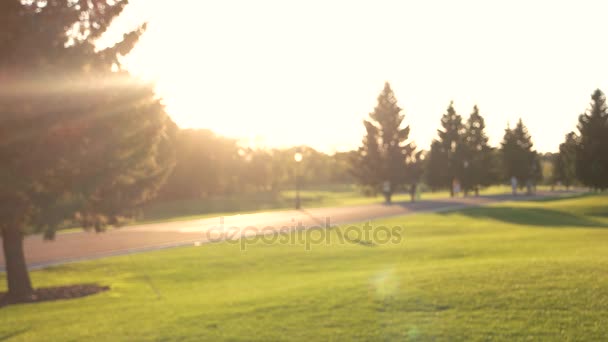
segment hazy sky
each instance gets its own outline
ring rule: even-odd
[[[440,118],[450,101],[454,99],[456,111],[466,118],[476,103],[485,118],[492,144],[498,144],[508,122],[514,123],[520,116],[528,127],[538,151],[555,151],[566,133],[575,128],[578,115],[587,108],[591,93],[597,87],[608,90],[608,1],[330,1],[267,1],[131,0],[129,7],[114,27],[119,32],[145,19],[149,22],[149,30],[125,63],[132,72],[155,81],[171,115],[181,127],[209,128],[223,135],[244,138],[263,146],[309,145],[327,152],[354,148],[359,145],[364,131],[362,121],[373,108],[385,81],[390,81],[411,127],[410,138],[426,149],[436,134]]]

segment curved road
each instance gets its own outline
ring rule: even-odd
[[[136,225],[112,230],[99,234],[92,232],[78,232],[58,234],[54,241],[44,241],[40,235],[29,236],[25,238],[25,252],[29,268],[41,268],[52,265],[71,262],[166,248],[211,242],[228,238],[235,239],[246,236],[317,227],[323,227],[371,220],[380,218],[424,212],[433,212],[453,210],[510,200],[523,200],[531,198],[526,196],[496,195],[488,196],[422,201],[414,203],[396,203],[389,205],[379,204],[297,210],[276,211],[192,220]],[[0,252],[0,272],[4,267],[3,254]],[[555,193],[541,193],[535,197],[555,195]]]

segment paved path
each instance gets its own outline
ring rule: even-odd
[[[515,199],[507,195],[462,198],[421,201],[416,203],[397,203],[390,205],[379,204],[297,210],[277,211],[193,220],[137,225],[112,230],[99,234],[92,232],[78,232],[57,234],[55,241],[44,241],[40,235],[29,236],[24,239],[26,258],[30,268],[40,268],[57,264],[104,257],[208,242],[220,239],[271,233],[280,231],[297,229],[300,222],[300,228],[309,228],[316,226],[335,225],[358,222],[387,217],[423,212],[434,212],[464,208]],[[3,254],[0,252],[0,272],[4,266]],[[529,198],[524,196],[514,198],[521,200]]]

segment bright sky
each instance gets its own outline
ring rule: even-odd
[[[436,135],[440,118],[452,99],[458,112],[466,118],[476,103],[485,118],[492,144],[499,144],[507,124],[522,117],[539,151],[555,151],[566,133],[575,129],[578,115],[587,108],[592,91],[597,87],[608,90],[607,1],[387,1],[371,0],[267,1],[131,0],[131,4],[113,28],[120,32],[146,19],[150,27],[140,43],[125,62],[128,69],[144,78],[154,80],[171,116],[182,127],[209,128],[223,135],[242,138],[259,145],[272,147],[305,144],[327,152],[352,149],[359,145],[364,132],[362,121],[373,108],[385,81],[390,81],[411,127],[411,138],[425,150]]]

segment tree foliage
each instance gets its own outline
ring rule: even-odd
[[[123,39],[107,49],[96,50],[95,41],[104,33],[111,22],[124,8],[126,1],[76,0],[21,1],[9,0],[0,4],[0,155],[2,166],[0,173],[0,227],[2,231],[10,298],[17,300],[27,297],[32,292],[22,252],[22,233],[27,227],[44,233],[46,238],[52,238],[57,227],[68,219],[85,227],[101,230],[108,224],[118,224],[121,217],[130,215],[133,208],[151,198],[157,191],[173,165],[172,140],[176,129],[150,85],[133,78],[124,71],[111,72],[120,68],[119,56],[127,54],[138,40],[144,26],[124,35]]]
[[[273,149],[242,147],[238,140],[220,136],[206,129],[183,129],[178,132],[175,145],[176,155],[176,166],[160,190],[158,201],[188,200],[254,192],[277,192],[281,190],[293,189],[295,182],[294,170],[297,166],[294,160],[295,148]],[[303,186],[308,187],[325,186],[329,184],[352,184],[352,178],[349,171],[349,160],[351,153],[344,152],[331,155],[304,146],[299,149],[304,156],[299,166],[300,172],[299,178]]]
[[[495,183],[497,179],[495,163],[493,156],[492,149],[488,144],[488,138],[485,132],[485,122],[483,118],[479,113],[478,107],[474,106],[473,111],[466,122],[463,140],[464,148],[464,167],[462,179],[462,184],[465,191],[474,190],[478,194],[480,187],[488,186]]]
[[[604,94],[601,90],[597,89],[591,96],[592,99],[590,107],[587,111],[579,116],[578,128],[580,135],[576,152],[576,172],[579,180],[585,185],[597,189],[608,189],[608,110],[606,104],[606,98]]]
[[[574,132],[570,132],[565,137],[565,141],[559,145],[559,152],[553,157],[553,178],[554,182],[561,182],[564,186],[569,187],[573,185],[576,181],[576,156],[579,140],[578,136]]]
[[[386,199],[389,203],[394,190],[406,182],[407,178],[406,158],[411,157],[414,152],[414,146],[406,142],[410,130],[409,126],[401,127],[404,119],[401,108],[397,104],[397,100],[388,81],[379,95],[377,105],[373,112],[369,114],[369,120],[364,121],[366,132],[362,146],[353,160],[353,174],[359,184],[377,189],[386,181],[390,186],[389,191],[385,193]]]
[[[515,177],[522,188],[528,181],[538,180],[541,173],[540,162],[536,152],[533,149],[533,145],[531,137],[521,118],[514,129],[507,127],[501,146],[501,151],[503,162],[504,176],[508,179]]]
[[[428,155],[425,173],[425,179],[427,183],[433,190],[437,190],[441,188],[446,188],[450,186],[449,179],[450,177],[448,171],[448,160],[447,153],[443,148],[441,142],[434,140],[431,144],[430,150]]]
[[[466,128],[462,121],[462,117],[456,113],[452,102],[451,102],[441,119],[441,129],[438,129],[438,138],[432,142],[428,166],[429,175],[427,178],[430,186],[434,188],[449,187],[452,192],[451,184],[455,180],[462,180],[465,172],[466,146],[464,142],[464,137]]]

